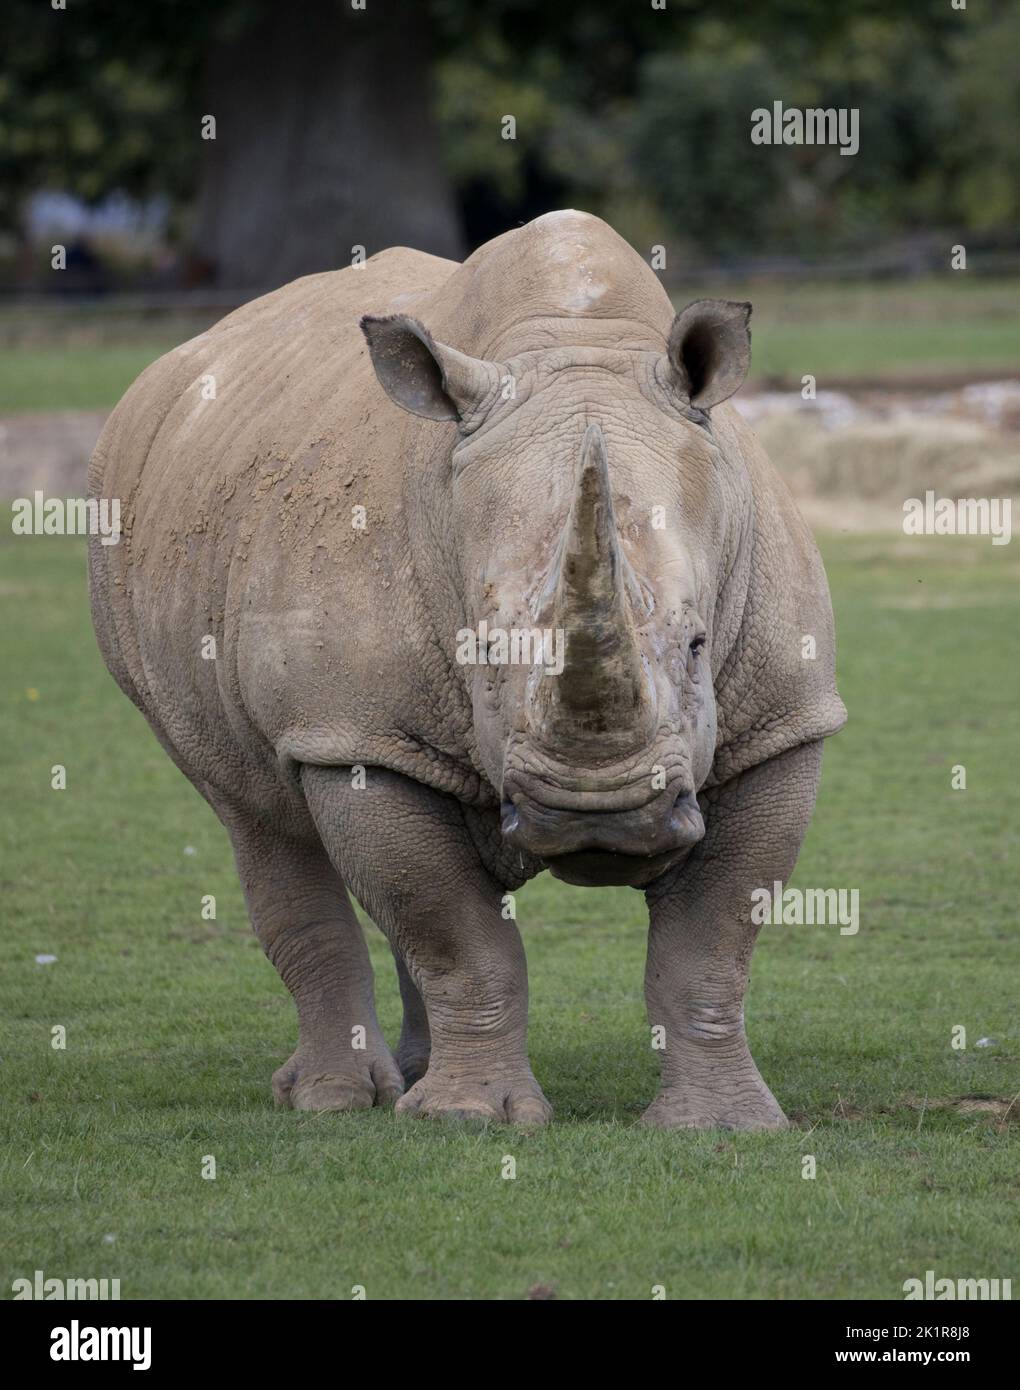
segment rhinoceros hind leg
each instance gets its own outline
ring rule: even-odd
[[[352,1110],[392,1104],[405,1090],[400,1072],[380,1030],[375,1013],[372,972],[364,937],[343,885],[321,844],[288,839],[261,822],[220,805],[218,809],[232,839],[237,866],[252,923],[259,942],[293,996],[298,1011],[299,1041],[293,1055],[273,1075],[273,1091],[278,1103],[302,1110]]]
[[[424,1076],[428,1067],[431,1048],[431,1037],[426,1008],[420,992],[414,983],[401,952],[397,947],[394,954],[403,1009],[403,1020],[396,1056],[406,1087],[410,1087]]]

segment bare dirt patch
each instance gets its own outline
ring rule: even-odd
[[[817,529],[848,531],[902,529],[904,501],[930,490],[945,497],[1020,497],[1020,381],[972,383],[954,390],[920,391],[866,389],[854,394],[826,390],[806,402],[797,391],[744,393],[736,401],[789,486],[809,523]]]
[[[61,411],[10,415],[0,419],[0,498],[29,497],[37,488],[50,496],[81,496],[85,493],[88,461],[107,416],[107,411]]]
[[[902,530],[903,502],[932,488],[939,497],[1020,497],[1020,381],[973,382],[950,390],[862,389],[856,392],[820,391],[815,401],[804,401],[798,391],[744,391],[735,403],[753,427],[792,491],[808,523],[816,529],[860,532]],[[50,496],[83,496],[88,460],[106,418],[103,410],[13,414],[0,419],[0,497],[27,496],[38,488]]]
[[[993,1123],[997,1131],[1004,1132],[1008,1126],[1020,1123],[1020,1094],[1010,1097],[967,1096],[950,1098],[909,1097],[906,1103],[913,1109],[921,1111],[947,1111],[967,1118],[974,1117],[984,1118]]]

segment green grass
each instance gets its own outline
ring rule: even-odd
[[[1020,367],[1020,279],[992,279],[947,272],[944,276],[885,283],[737,281],[694,285],[673,295],[678,306],[702,294],[749,300],[754,304],[752,379],[779,378],[798,384],[803,373],[814,374],[820,381],[858,377],[869,380],[963,372],[1016,372]],[[0,315],[0,411],[111,408],[144,367],[171,348],[207,327],[215,316],[163,319],[70,307],[30,323],[21,310]]]
[[[0,1297],[21,1274],[121,1278],[123,1297],[342,1297],[364,1284],[369,1298],[523,1298],[538,1284],[565,1298],[648,1298],[657,1283],[672,1297],[899,1299],[907,1277],[1016,1277],[1019,1187],[1017,1125],[941,1104],[972,1096],[1010,1099],[1017,1089],[1020,1036],[1016,1020],[1017,686],[1017,565],[1010,548],[977,541],[846,538],[825,543],[841,639],[841,685],[851,723],[828,747],[822,795],[794,882],[860,888],[861,933],[848,938],[833,928],[766,928],[755,955],[747,1020],[760,1068],[798,1127],[777,1136],[645,1132],[634,1123],[656,1084],[641,996],[643,901],[630,890],[573,890],[543,877],[518,895],[532,978],[532,1064],[558,1114],[548,1132],[468,1131],[380,1112],[319,1116],[274,1110],[268,1078],[292,1047],[296,1025],[288,996],[249,935],[225,834],[103,670],[88,626],[81,541],[6,536],[0,543],[0,586],[7,614],[0,691],[2,733],[0,1007],[2,1030],[0,1177]],[[372,931],[381,1017],[390,1038],[398,1026],[396,987],[384,942]],[[68,790],[50,791],[50,767],[67,765]],[[217,921],[201,921],[200,897],[216,894]],[[950,791],[952,765],[966,765],[967,791]],[[803,1154],[816,1155],[818,1178],[801,1178]],[[967,1027],[967,1050],[949,1046],[955,1024]],[[56,1024],[67,1028],[66,1051],[49,1045]],[[215,1182],[199,1176],[207,1154],[218,1161]],[[500,1177],[505,1154],[517,1159],[516,1180]]]
[[[779,322],[762,324],[760,311],[755,312],[753,378],[776,378],[799,385],[802,375],[813,374],[821,388],[829,381],[855,379],[879,385],[882,380],[923,380],[926,376],[981,371],[990,374],[1016,372],[1020,364],[1020,332],[1016,323],[954,322],[927,327],[914,323],[842,321],[835,319],[809,325]]]
[[[799,385],[802,374],[814,374],[822,387],[827,379],[857,378],[878,384],[885,380],[979,371],[1017,371],[1020,367],[1020,279],[981,279],[950,271],[944,275],[907,281],[857,282],[794,281],[786,284],[736,281],[692,290],[690,295],[674,294],[678,306],[698,293],[752,302],[752,378],[778,377]]]
[[[93,345],[75,344],[42,348],[34,347],[0,348],[0,412],[62,410],[93,410],[112,408],[139,374],[156,359],[178,344],[170,340],[146,341],[123,344],[98,343]]]

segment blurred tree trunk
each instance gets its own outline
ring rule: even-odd
[[[253,291],[279,285],[298,276],[350,264],[353,246],[364,245],[367,255],[398,244],[458,259],[463,251],[453,192],[441,163],[431,104],[427,15],[423,6],[369,0],[365,10],[353,10],[347,0],[330,3],[275,3],[234,41],[221,43],[209,54],[204,111],[195,115],[195,133],[204,161],[192,245],[195,258],[219,286]],[[201,140],[199,115],[216,117],[216,140]]]

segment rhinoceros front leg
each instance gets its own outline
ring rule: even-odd
[[[751,919],[753,890],[784,882],[792,871],[813,810],[820,772],[822,744],[817,742],[790,751],[705,794],[707,834],[680,868],[649,889],[650,929],[646,984],[649,1023],[663,1029],[661,1092],[643,1116],[645,1122],[664,1127],[768,1129],[786,1126],[785,1116],[752,1060],[745,1035],[743,1006],[751,954],[759,927]]]
[[[251,920],[260,944],[294,998],[298,1014],[299,1038],[297,1049],[272,1078],[276,1101],[301,1110],[349,1110],[393,1103],[404,1090],[401,1074],[380,1030],[375,1013],[372,972],[364,937],[343,885],[320,843],[293,840],[258,821],[214,802],[230,834]]]
[[[383,768],[369,768],[365,787],[352,787],[349,771],[305,766],[301,784],[319,833],[339,873],[389,939],[424,1001],[432,1043],[427,1072],[396,1104],[401,1113],[537,1125],[550,1119],[551,1110],[532,1074],[526,1052],[527,978],[523,947],[515,923],[502,917],[503,888],[487,873],[467,827],[457,801]]]

